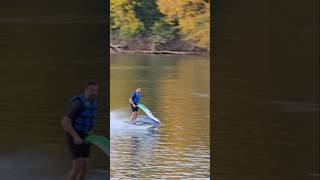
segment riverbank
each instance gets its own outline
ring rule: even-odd
[[[136,54],[140,53],[145,54],[166,54],[171,55],[197,55],[206,56],[210,54],[210,51],[201,50],[195,51],[183,51],[165,50],[151,50],[147,49],[131,48],[127,45],[118,45],[110,44],[110,53],[117,54],[115,53],[132,54]]]

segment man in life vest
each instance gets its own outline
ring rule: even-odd
[[[131,108],[132,112],[131,117],[131,122],[134,122],[137,117],[138,110],[138,106],[137,105],[139,104],[141,97],[141,88],[137,88],[131,95],[130,99],[129,97],[129,101]]]
[[[95,123],[96,114],[98,109],[98,104],[96,98],[98,94],[98,84],[95,82],[88,82],[84,90],[84,93],[79,95],[75,96],[70,100],[68,109],[66,113],[61,122],[61,124],[66,133],[66,141],[71,155],[72,163],[72,167],[68,174],[68,180],[84,180],[88,169],[88,162],[90,154],[90,145],[85,143],[84,142],[84,138],[90,134],[92,134],[94,129]]]

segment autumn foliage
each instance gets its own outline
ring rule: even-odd
[[[169,43],[178,38],[192,46],[193,46],[209,50],[210,34],[210,0],[111,0],[110,19],[111,29],[111,33],[117,34],[122,40],[134,38],[144,38],[156,47],[159,46],[165,46]]]

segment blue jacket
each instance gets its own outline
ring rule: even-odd
[[[135,105],[136,103],[136,105],[140,103],[141,95],[139,92],[134,91],[131,96],[131,98],[134,103]]]
[[[80,96],[76,96],[71,99],[70,104],[74,101],[78,99],[80,100],[83,106],[82,110],[74,119],[72,124],[74,128],[77,132],[81,132],[85,133],[90,132],[95,125],[95,121],[96,115],[98,108],[98,104],[96,100],[92,101],[87,100],[84,95],[78,95]]]

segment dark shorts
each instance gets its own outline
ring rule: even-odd
[[[138,107],[137,106],[135,107],[132,106],[134,105],[130,104],[132,112],[137,112],[138,111]]]
[[[68,134],[66,134],[66,140],[70,153],[72,161],[73,160],[79,158],[89,158],[90,156],[90,144],[88,144],[78,145],[74,144],[72,136]],[[78,133],[81,138],[84,139],[87,135],[83,133]]]

